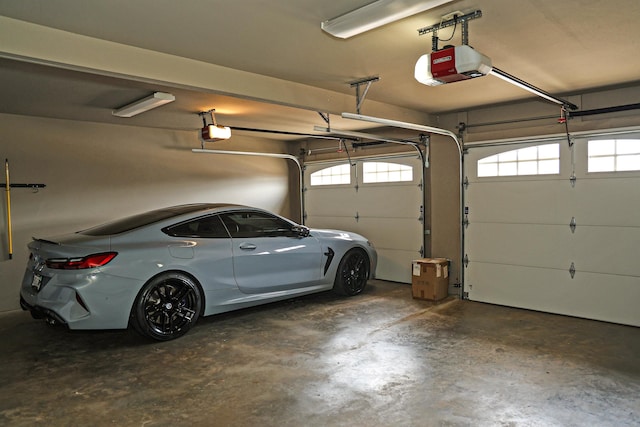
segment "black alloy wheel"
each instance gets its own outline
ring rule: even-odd
[[[143,287],[136,300],[131,319],[134,329],[143,335],[161,341],[171,340],[186,334],[192,325],[196,323],[202,308],[202,298],[199,286],[191,277],[180,273],[167,273],[156,277],[150,281]]]
[[[342,295],[353,296],[361,293],[365,287],[369,276],[369,260],[365,252],[359,249],[352,249],[346,253],[340,262],[334,284],[333,290]]]

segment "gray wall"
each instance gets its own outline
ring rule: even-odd
[[[460,163],[460,155],[455,141],[449,137],[434,135],[431,140],[430,147],[430,153],[431,197],[429,201],[431,213],[431,249],[432,257],[441,257],[450,259],[450,284],[460,283],[460,207],[460,181],[459,177]]]
[[[0,157],[9,159],[12,183],[44,183],[47,187],[37,192],[27,189],[12,188],[11,201],[13,240],[13,259],[8,259],[7,208],[4,191],[0,206],[0,311],[19,310],[19,289],[28,255],[26,246],[33,236],[43,237],[75,231],[113,219],[150,209],[177,204],[199,202],[227,202],[259,206],[291,218],[291,206],[289,184],[290,166],[285,159],[221,155],[193,154],[190,149],[200,147],[196,131],[177,131],[59,120],[0,114]],[[206,145],[212,149],[276,152],[286,152],[286,145],[280,142],[235,135],[228,141]]]

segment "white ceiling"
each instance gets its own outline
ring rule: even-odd
[[[491,76],[438,87],[427,87],[413,80],[413,68],[418,57],[431,51],[431,36],[418,36],[417,29],[434,24],[448,12],[482,10],[483,17],[469,22],[470,45],[492,59],[493,65],[557,96],[564,97],[606,87],[638,84],[640,66],[640,2],[636,0],[460,0],[346,40],[334,38],[320,30],[320,23],[368,3],[372,0],[118,0],[102,1],[70,0],[0,0],[0,15],[77,34],[293,82],[309,89],[307,100],[302,90],[298,109],[255,102],[250,94],[207,90],[166,82],[165,87],[133,76],[114,76],[100,70],[82,71],[60,64],[55,67],[5,54],[0,43],[0,81],[0,112],[107,122],[115,122],[110,110],[155,90],[166,90],[176,95],[178,101],[128,123],[178,129],[193,129],[201,123],[195,112],[205,107],[218,109],[218,121],[235,126],[310,132],[323,121],[314,111],[314,87],[352,97],[355,112],[355,91],[348,82],[370,76],[380,76],[380,81],[372,84],[362,108],[367,115],[367,102],[376,102],[432,115],[533,98],[531,94]],[[460,44],[460,28],[449,43]],[[452,27],[441,31],[440,38],[449,37]],[[242,113],[226,116],[225,111]]]

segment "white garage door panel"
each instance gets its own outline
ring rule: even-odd
[[[325,187],[312,189],[313,197],[305,197],[305,210],[309,213],[313,213],[313,217],[320,216],[326,216],[330,217],[335,216],[355,217],[356,213],[353,204],[353,199],[355,195],[355,189],[352,187]],[[327,200],[331,200],[331,203],[327,203]],[[311,190],[307,190],[308,194]]]
[[[486,302],[509,306],[554,312],[558,312],[559,308],[555,305],[558,300],[569,300],[572,296],[566,283],[570,283],[571,279],[568,270],[558,270],[500,264],[485,263],[472,261],[467,270],[468,274],[466,282],[466,288],[469,293],[469,298],[475,301]]]
[[[358,233],[359,231],[357,230],[355,218],[335,217],[313,217],[313,224],[306,224],[310,227],[320,229],[330,229],[345,230],[352,231]]]
[[[502,224],[498,223],[484,224],[478,224],[472,223],[466,232],[467,248],[466,252],[472,262],[476,261],[538,267],[556,268],[568,270],[573,260],[571,256],[572,246],[568,240],[558,240],[558,235],[567,235],[572,234],[568,226],[539,225],[523,224]]]
[[[469,215],[469,221],[513,222],[515,218],[520,223],[556,224],[563,223],[568,224],[571,219],[571,203],[570,182],[566,180],[552,180],[530,181],[525,180],[498,182],[471,182],[466,193],[468,200],[475,202],[470,206]]]
[[[377,248],[398,249],[407,249],[414,250],[417,254],[421,247],[420,234],[416,235],[415,231],[416,225],[422,226],[417,220],[402,220],[391,218],[361,218],[358,222],[359,227],[367,231],[366,237],[374,243]]]
[[[470,278],[466,285],[472,300],[567,315],[631,325],[640,326],[637,311],[637,302],[640,297],[640,277],[620,277],[602,274],[578,272],[572,280],[568,271],[482,263],[473,263],[467,270]]]
[[[629,262],[627,257],[637,251],[640,240],[640,228],[626,227],[600,227],[584,226],[576,228],[576,232],[572,234],[568,225],[557,226],[547,225],[513,224],[474,224],[470,225],[466,233],[468,254],[474,254],[472,261],[564,269],[568,269],[573,261],[577,270],[618,275],[627,275],[640,277],[640,263]],[[603,245],[603,242],[615,242],[615,244]]]
[[[375,212],[375,216],[382,217],[413,218],[417,220],[421,214],[419,210],[421,195],[421,189],[415,184],[407,184],[403,185],[391,184],[387,185],[377,184],[372,184],[366,187],[361,186],[358,191],[359,206],[369,212]]]
[[[574,308],[572,315],[587,318],[636,326],[640,326],[640,320],[638,310],[638,301],[640,301],[640,277],[636,277],[602,274],[577,271],[575,278],[575,293],[571,296],[572,304]]]
[[[592,178],[597,174],[592,174],[589,178],[579,179],[576,184],[575,209],[580,214],[574,214],[578,224],[593,225],[638,226],[639,221],[640,201],[639,187],[640,183],[640,177],[608,178]]]
[[[640,326],[640,310],[637,306],[640,296],[640,264],[637,253],[640,238],[640,172],[608,173],[587,173],[587,140],[579,138],[570,149],[566,143],[560,145],[561,174],[552,176],[477,178],[475,167],[479,159],[505,151],[523,148],[525,144],[501,147],[471,147],[465,157],[465,170],[469,183],[465,196],[469,224],[465,232],[465,256],[468,262],[465,272],[465,288],[470,299],[480,301],[607,321]],[[571,159],[575,160],[575,185],[571,185]],[[569,225],[573,217],[576,225],[573,233]],[[574,277],[569,274],[573,264]]]
[[[640,228],[626,227],[577,227],[574,237],[575,241],[574,251],[575,265],[577,270],[618,275],[626,275],[640,277],[640,261],[630,261],[630,255],[637,258],[640,241]],[[640,312],[640,305],[637,310]]]
[[[384,248],[376,248],[378,255],[378,265],[376,277],[379,279],[404,283],[411,283],[411,263],[406,260],[418,259],[421,256],[412,251],[392,250],[388,250]]]

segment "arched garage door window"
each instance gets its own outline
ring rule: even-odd
[[[560,173],[560,162],[559,143],[528,147],[509,151],[483,158],[477,161],[477,169],[478,177],[514,176],[529,175],[547,175]]]
[[[335,185],[339,185],[350,184],[351,180],[350,164],[341,164],[316,171],[310,175],[310,186]]]

